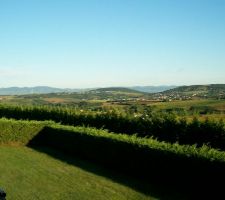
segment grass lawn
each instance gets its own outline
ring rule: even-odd
[[[0,187],[6,191],[7,195],[7,200],[52,200],[96,200],[126,200],[153,200],[154,198],[134,190],[132,188],[116,182],[109,178],[85,170],[79,166],[61,161],[52,157],[47,154],[26,147],[8,146],[0,146]],[[93,168],[99,168],[93,165]],[[78,162],[84,162],[83,160]]]

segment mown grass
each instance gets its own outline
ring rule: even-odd
[[[110,179],[103,177],[87,171],[74,165],[69,164],[56,159],[48,155],[31,149],[26,147],[8,146],[0,146],[0,156],[1,160],[0,165],[0,185],[7,193],[7,200],[47,200],[90,200],[112,200],[153,200],[154,198],[143,194],[121,184],[115,182]],[[98,171],[102,169],[94,165],[83,162]]]

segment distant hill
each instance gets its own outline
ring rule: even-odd
[[[178,92],[187,93],[212,93],[225,92],[225,84],[212,84],[208,85],[196,85],[186,86],[182,86],[172,89],[165,91],[164,93]]]
[[[36,87],[16,87],[0,88],[0,95],[17,95],[34,94],[42,94],[53,93],[70,92],[75,92],[79,90],[77,89],[66,89],[56,88],[45,86],[38,86]]]
[[[131,89],[136,90],[141,92],[152,93],[162,92],[170,89],[173,89],[179,86],[134,86],[132,87],[128,87]]]
[[[67,93],[91,91],[92,92],[106,92],[133,93],[140,93],[138,94],[145,93],[152,93],[164,91],[168,89],[174,88],[176,86],[144,86],[124,87],[114,87],[100,88],[96,88],[76,89],[70,89],[64,88],[66,89],[43,86],[37,86],[35,87],[16,87],[0,88],[0,95],[20,95],[35,94],[39,94],[58,93],[63,93],[63,92]]]
[[[212,84],[210,85],[200,85],[182,86],[178,87],[174,86],[146,86],[122,87],[110,87],[104,88],[72,89],[67,89],[57,88],[45,86],[29,87],[16,87],[0,88],[0,95],[21,95],[38,94],[61,93],[87,92],[99,94],[101,92],[103,96],[106,93],[118,94],[122,94],[126,95],[127,94],[138,95],[138,96],[147,94],[154,97],[165,96],[163,95],[170,96],[177,96],[178,99],[180,95],[181,96],[194,97],[192,96],[201,97],[225,97],[225,84]]]
[[[198,98],[225,98],[225,84],[212,84],[208,85],[200,85],[182,86],[178,87],[173,89],[167,90],[163,92],[153,94],[154,97],[167,98],[178,99],[182,98],[183,99],[188,99],[197,97]]]
[[[127,88],[123,87],[115,87],[99,88],[95,89],[97,88],[78,89],[70,89],[64,88],[66,89],[50,87],[46,86],[37,86],[35,87],[16,87],[0,88],[0,95],[20,95],[39,94],[60,93],[65,93],[84,92],[89,92],[87,91],[95,92],[99,92],[97,93],[104,92],[114,92],[121,93],[142,93],[142,92]]]
[[[100,88],[93,90],[89,91],[92,92],[111,92],[126,93],[143,93],[143,92],[128,88],[124,87],[108,87],[106,88]]]

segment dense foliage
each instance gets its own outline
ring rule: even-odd
[[[56,145],[66,146],[62,148],[73,150],[70,147],[77,148],[84,148],[88,151],[86,148],[88,146],[83,143],[79,143],[81,139],[74,139],[77,137],[83,138],[88,137],[93,138],[92,143],[97,146],[97,138],[102,139],[106,141],[113,141],[114,145],[118,142],[135,146],[138,148],[145,148],[154,149],[160,151],[166,151],[171,153],[189,157],[194,157],[207,160],[225,162],[225,153],[208,147],[204,145],[204,146],[197,148],[196,145],[180,145],[177,143],[172,144],[164,142],[161,142],[151,138],[141,138],[134,135],[131,136],[123,134],[116,134],[112,132],[105,130],[87,127],[83,127],[79,126],[75,127],[62,125],[51,121],[36,121],[18,120],[2,118],[0,120],[0,144],[11,143],[18,143],[22,145],[35,144],[43,144]],[[70,146],[70,144],[75,142],[78,144]],[[83,142],[88,142],[84,140]]]
[[[214,148],[225,150],[225,125],[223,121],[215,121],[207,119],[204,121],[199,121],[196,117],[191,122],[184,118],[179,118],[172,114],[160,114],[154,113],[138,115],[118,112],[114,111],[102,112],[95,112],[79,110],[80,111],[69,108],[54,107],[22,106],[0,106],[0,117],[4,117],[17,119],[42,120],[52,120],[67,125],[80,126],[87,126],[105,129],[116,133],[135,134],[140,137],[152,137],[157,139],[160,141],[164,141],[172,143],[178,142],[180,144],[195,144],[198,146],[205,144]]]
[[[195,189],[200,183],[202,188],[213,184],[214,185],[225,178],[224,167],[225,169],[225,153],[205,146],[198,148],[194,145],[187,145],[171,144],[164,142],[160,142],[154,139],[140,138],[134,135],[130,135],[109,133],[108,131],[85,127],[75,127],[60,125],[53,122],[23,121],[0,119],[0,143],[6,143],[17,142],[21,144],[28,145],[34,148],[42,146],[50,148],[103,165],[114,170],[129,174],[136,177],[140,177],[148,181],[160,182],[158,184],[172,184],[180,190],[189,188]]]
[[[0,121],[0,144],[9,144],[18,143],[23,145],[27,145],[31,139],[41,131],[47,124],[51,124],[53,122],[46,122],[48,121],[43,122],[35,121],[25,121],[9,119],[1,118]]]

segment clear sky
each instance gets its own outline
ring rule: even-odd
[[[45,85],[64,88],[64,87],[77,88],[115,86],[151,85],[179,85],[225,83],[225,0],[90,0],[0,0],[0,87],[17,86],[28,86]]]

